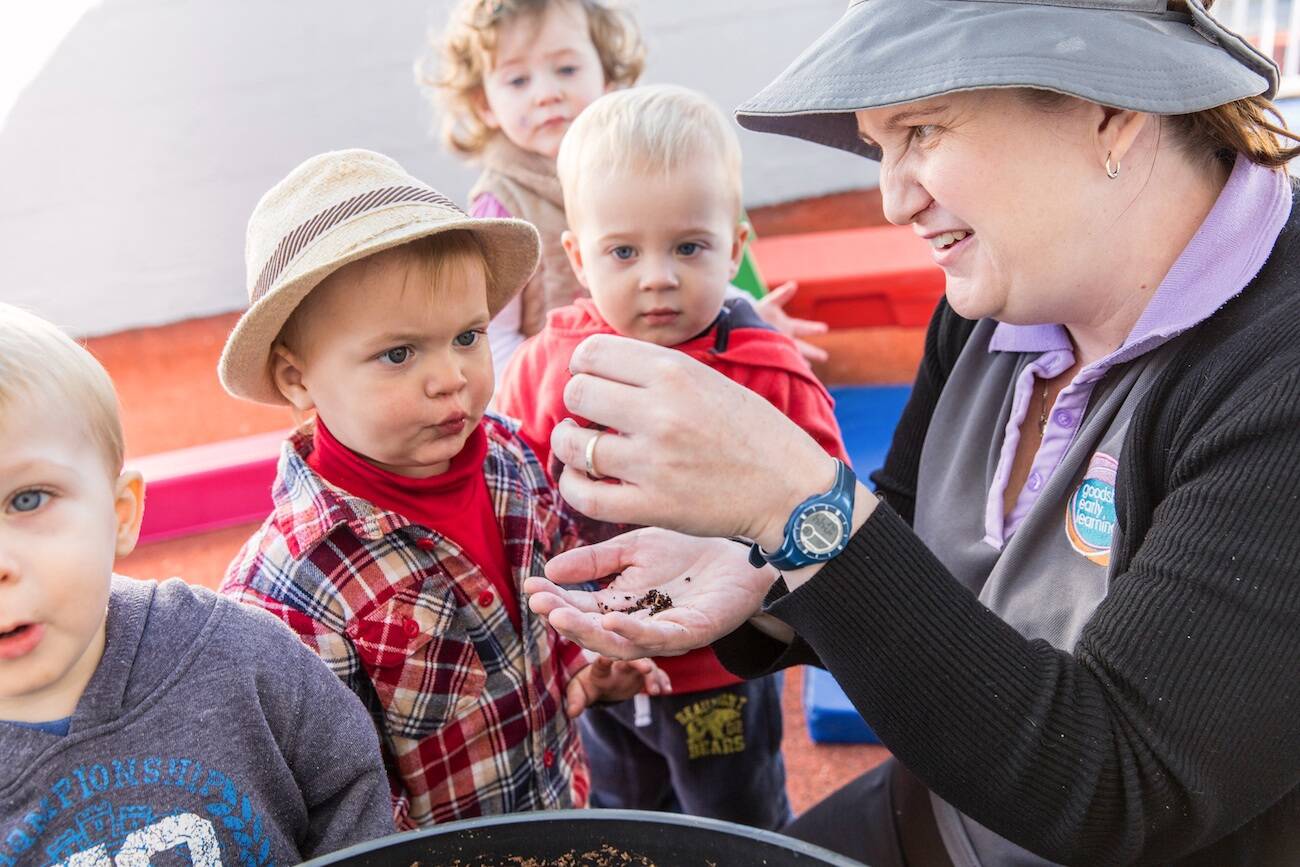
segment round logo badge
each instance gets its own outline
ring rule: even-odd
[[[1095,563],[1104,566],[1109,566],[1112,542],[1116,524],[1115,495],[1115,484],[1118,462],[1111,456],[1098,452],[1092,457],[1082,482],[1067,502],[1066,533],[1073,549]]]

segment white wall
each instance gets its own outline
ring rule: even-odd
[[[102,0],[75,25],[0,124],[0,299],[26,305],[78,334],[96,334],[238,309],[245,304],[242,230],[259,194],[307,155],[357,145],[385,152],[449,195],[462,199],[474,172],[439,151],[431,136],[432,111],[414,83],[413,61],[424,49],[428,26],[441,21],[451,0],[390,0],[368,4],[333,0]],[[763,86],[842,12],[845,0],[651,0],[638,6],[650,51],[646,81],[673,81],[703,89],[728,110]],[[747,203],[752,206],[875,184],[875,164],[801,142],[745,133]]]

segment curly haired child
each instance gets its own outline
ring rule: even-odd
[[[587,105],[608,91],[633,85],[643,72],[644,44],[631,14],[602,0],[462,0],[453,12],[438,46],[440,70],[425,77],[434,86],[441,110],[442,139],[450,151],[481,166],[483,172],[470,192],[470,214],[477,217],[517,217],[533,224],[542,236],[542,255],[537,272],[517,298],[492,321],[489,336],[497,373],[526,337],[541,331],[547,312],[586,295],[569,266],[559,238],[567,224],[554,160],[567,127]]]

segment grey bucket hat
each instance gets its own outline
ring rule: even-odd
[[[951,92],[1000,87],[1037,87],[1120,108],[1162,114],[1181,114],[1203,110],[1252,95],[1275,96],[1279,75],[1275,63],[1209,16],[1199,0],[1187,0],[1189,14],[1167,11],[1167,0],[851,0],[845,14],[766,88],[736,111],[740,125],[750,130],[795,136],[879,160],[880,152],[860,141],[853,112],[914,101]]]

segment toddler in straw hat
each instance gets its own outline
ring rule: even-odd
[[[585,759],[571,719],[590,703],[666,688],[666,679],[650,661],[591,660],[529,611],[520,584],[576,538],[545,473],[510,421],[485,413],[495,382],[485,333],[489,319],[520,290],[538,263],[538,232],[522,220],[474,219],[383,155],[355,150],[322,154],[301,164],[262,198],[250,219],[246,249],[250,306],[231,334],[219,365],[222,382],[233,395],[316,414],[285,443],[273,489],[274,510],[229,566],[222,591],[283,618],[371,708],[387,757],[399,826],[412,827],[477,815],[585,805],[588,787]]]
[[[543,331],[523,345],[504,375],[498,400],[502,413],[522,419],[521,433],[546,457],[552,431],[569,413],[563,401],[571,353],[589,335],[614,333],[679,349],[762,395],[806,429],[835,457],[846,458],[829,394],[802,359],[793,341],[765,324],[746,301],[726,294],[740,260],[747,229],[741,218],[741,153],[729,120],[706,97],[684,88],[660,85],[616,92],[597,99],[573,124],[560,146],[558,166],[570,228],[562,238],[572,269],[591,297],[552,312]],[[673,680],[673,694],[592,710],[580,723],[591,766],[594,806],[664,810],[675,804],[689,813],[776,829],[790,818],[781,753],[779,690],[774,677],[743,681],[726,671],[708,647],[657,661]],[[580,531],[584,542],[597,542],[622,529],[585,520]],[[587,456],[599,463],[598,445]],[[649,704],[637,718],[636,703]]]
[[[378,741],[364,706],[277,620],[175,579],[157,585],[114,575],[114,559],[132,551],[139,530],[144,491],[140,473],[123,469],[124,446],[115,392],[106,372],[91,355],[47,321],[0,303],[0,865],[169,863],[240,864],[294,863],[394,831]]]

